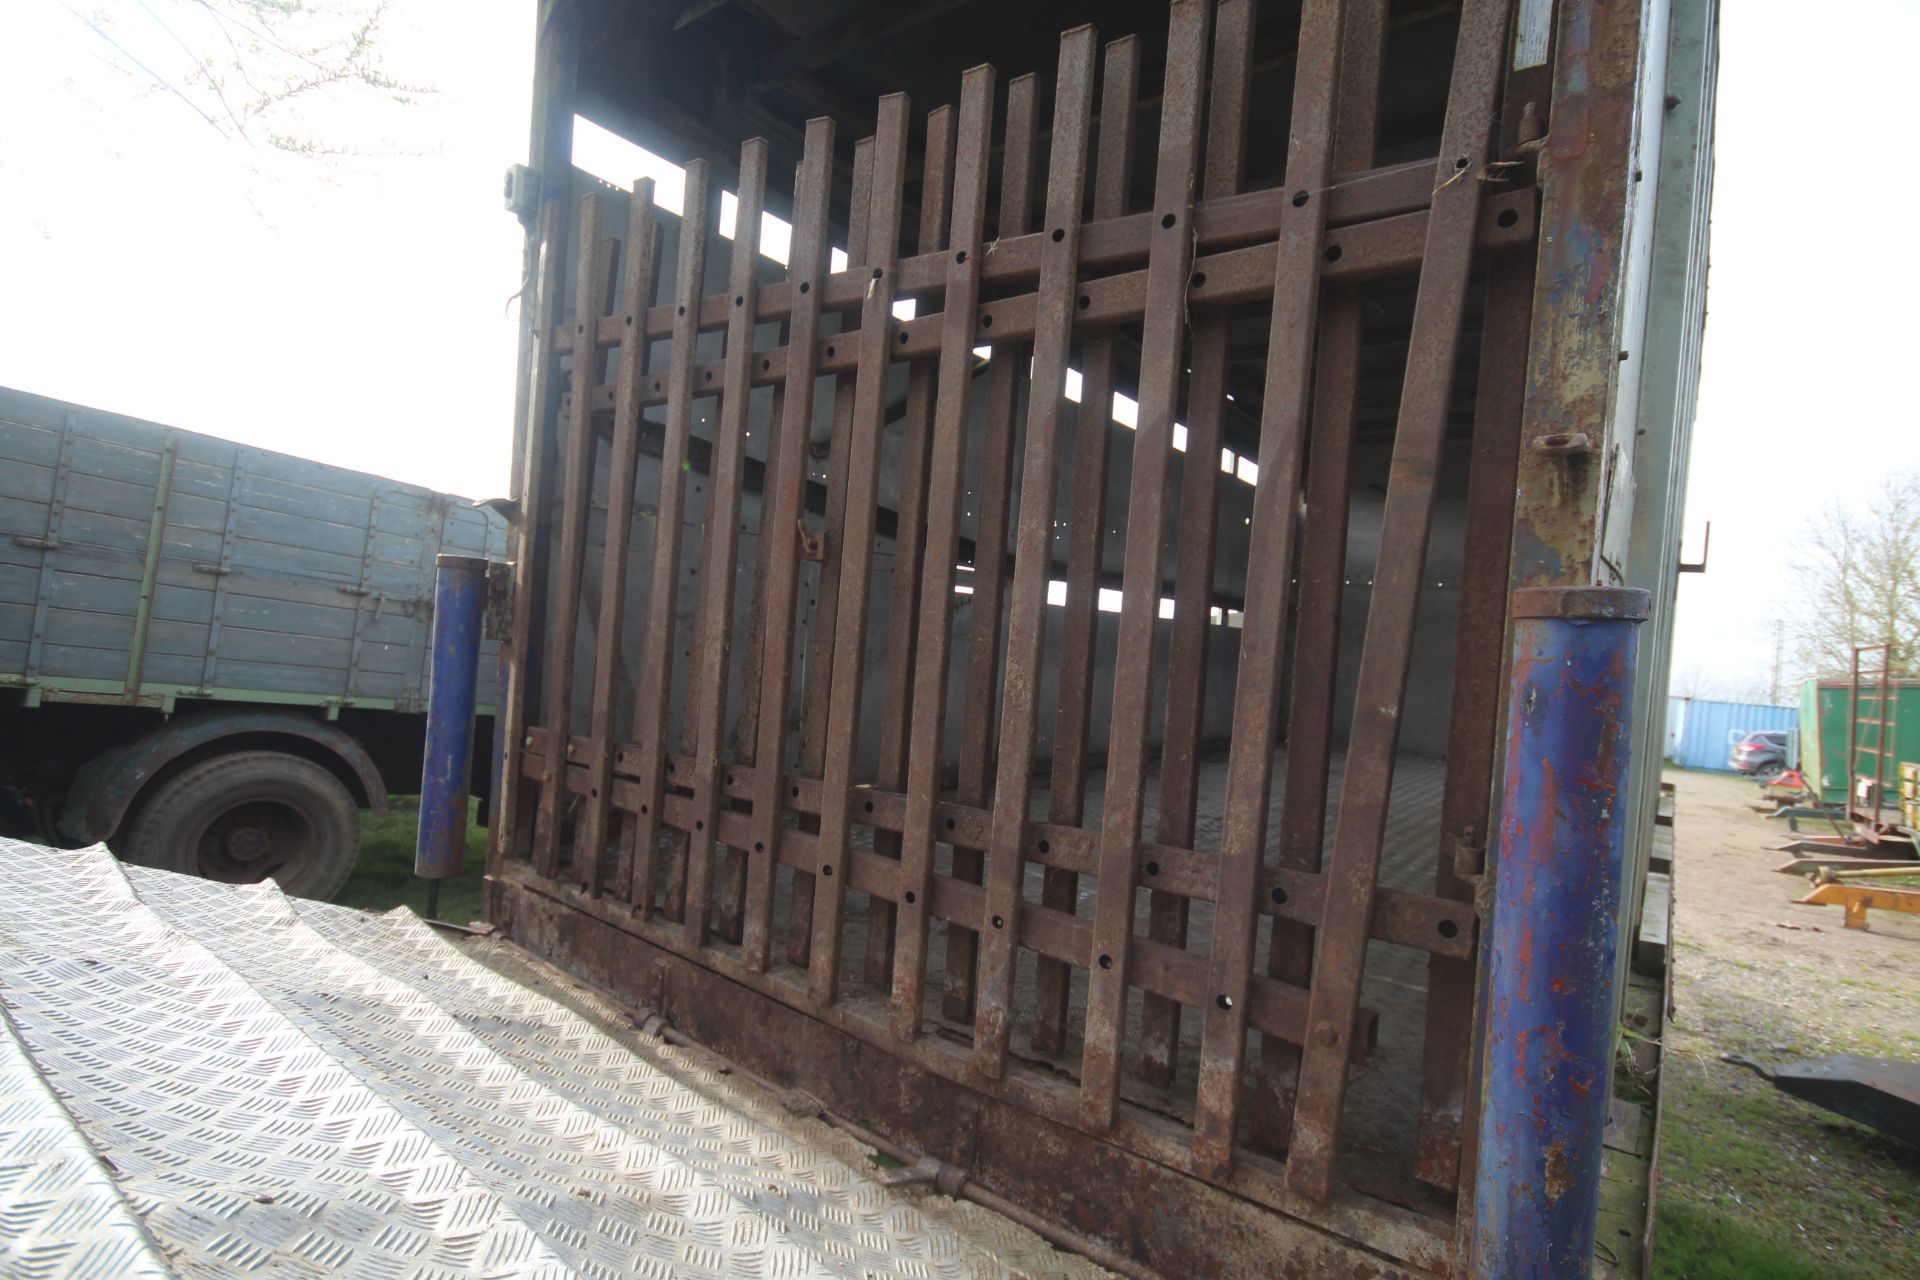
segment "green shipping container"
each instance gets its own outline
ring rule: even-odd
[[[1839,678],[1806,681],[1802,688],[1800,726],[1801,767],[1810,785],[1817,782],[1823,803],[1844,804],[1848,791],[1848,752],[1850,680]],[[1890,798],[1897,793],[1900,761],[1920,761],[1920,679],[1894,680],[1894,757],[1884,771]],[[1863,689],[1862,714],[1872,718],[1878,702]],[[1861,726],[1860,739],[1869,748],[1876,742],[1873,726]],[[1862,773],[1872,773],[1873,760],[1870,754],[1862,762]]]

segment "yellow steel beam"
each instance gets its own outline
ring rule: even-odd
[[[1797,901],[1803,904],[1843,906],[1845,912],[1843,921],[1846,927],[1864,930],[1868,928],[1867,912],[1870,908],[1920,914],[1920,890],[1869,887],[1830,881],[1817,884],[1809,895]]]

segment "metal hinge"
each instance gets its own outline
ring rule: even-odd
[[[15,534],[12,539],[15,545],[25,548],[47,551],[59,550],[61,543],[56,539],[24,534]]]

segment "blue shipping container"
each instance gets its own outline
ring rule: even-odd
[[[1798,731],[1800,714],[1796,708],[1673,697],[1669,697],[1667,706],[1666,759],[1682,767],[1732,772],[1730,758],[1733,746],[1749,733],[1766,730]]]

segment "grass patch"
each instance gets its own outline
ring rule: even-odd
[[[1821,1047],[1763,1001],[1696,990],[1693,1023],[1683,1032],[1670,1027],[1663,1079],[1666,1107],[1654,1276],[1677,1280],[1837,1278],[1841,1280],[1905,1280],[1920,1272],[1920,1160],[1886,1136],[1778,1092],[1748,1072],[1716,1060],[1720,1048],[1753,1050],[1762,1058],[1782,1061],[1834,1051],[1884,1052],[1871,1031],[1857,1027],[1845,1045]]]
[[[1658,1212],[1654,1274],[1684,1280],[1854,1280],[1858,1273],[1824,1264],[1818,1266],[1797,1257],[1782,1254],[1776,1245],[1747,1229],[1734,1217],[1684,1201],[1664,1200]]]
[[[361,839],[356,869],[334,901],[342,905],[384,911],[403,904],[421,916],[426,915],[427,882],[412,875],[418,826],[419,796],[391,796],[388,813],[382,817],[365,810],[361,815]],[[438,918],[459,924],[480,918],[487,832],[469,817],[466,852],[466,871],[441,883]],[[476,801],[470,814],[480,812]]]

